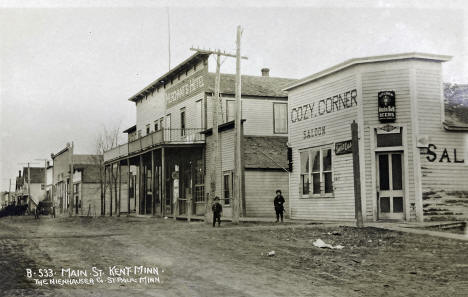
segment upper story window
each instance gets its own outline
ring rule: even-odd
[[[277,134],[284,134],[288,132],[287,121],[287,103],[273,103],[274,123],[274,133]]]
[[[226,100],[226,122],[229,122],[235,120],[235,106],[236,108],[235,100]]]
[[[142,135],[142,134],[141,130],[138,130],[137,135],[139,139]]]
[[[318,147],[304,150],[300,152],[300,173],[301,193],[303,197],[327,196],[333,193],[332,155],[332,151],[330,147]]]
[[[151,130],[150,124],[146,124],[146,135],[150,134]]]
[[[154,123],[154,131],[159,131],[159,120],[156,120]]]
[[[159,128],[162,129],[164,128],[164,118],[160,118],[159,121]]]
[[[186,133],[185,128],[186,130],[186,116],[185,107],[180,109],[180,120],[181,136],[184,136]]]

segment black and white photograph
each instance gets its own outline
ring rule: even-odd
[[[0,296],[8,296],[191,296],[268,297],[279,296],[348,297],[411,296],[468,296],[468,3],[462,0],[349,0],[255,0],[138,0],[0,0]]]

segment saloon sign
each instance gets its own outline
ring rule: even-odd
[[[382,122],[394,122],[396,119],[395,96],[395,92],[393,91],[382,91],[378,93],[378,113],[379,121]]]

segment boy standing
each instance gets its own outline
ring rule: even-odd
[[[283,222],[283,214],[284,208],[283,204],[285,203],[284,197],[281,194],[281,190],[277,189],[279,190],[276,190],[276,196],[274,199],[274,204],[276,215],[276,222],[278,222],[280,217],[281,217],[281,222]]]
[[[215,227],[216,219],[218,222],[218,226],[220,226],[221,220],[222,206],[219,202],[220,199],[217,195],[214,199],[214,202],[212,206],[213,216],[213,227]]]

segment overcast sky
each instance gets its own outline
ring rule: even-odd
[[[0,190],[8,190],[8,180],[15,177],[25,162],[38,162],[37,167],[44,163],[35,159],[50,158],[50,153],[59,151],[69,142],[74,141],[76,153],[94,153],[96,137],[105,125],[109,128],[120,126],[121,130],[135,124],[135,105],[127,99],[168,70],[168,13],[170,17],[171,49],[171,65],[175,66],[193,53],[189,49],[192,45],[235,52],[236,25],[241,25],[244,30],[242,38],[242,54],[250,58],[242,63],[243,74],[260,75],[261,67],[269,67],[271,76],[301,78],[351,58],[414,51],[450,55],[454,58],[443,66],[443,79],[448,82],[468,83],[467,58],[467,9],[463,1],[409,1],[369,1],[337,1],[331,6],[324,1],[258,1],[253,3],[226,1],[194,1],[166,2],[171,5],[167,10],[165,2],[132,1],[76,1],[54,2],[49,1],[23,2],[0,0],[0,129],[1,133],[0,146]],[[234,59],[226,59],[221,72],[233,73],[235,69]]]

